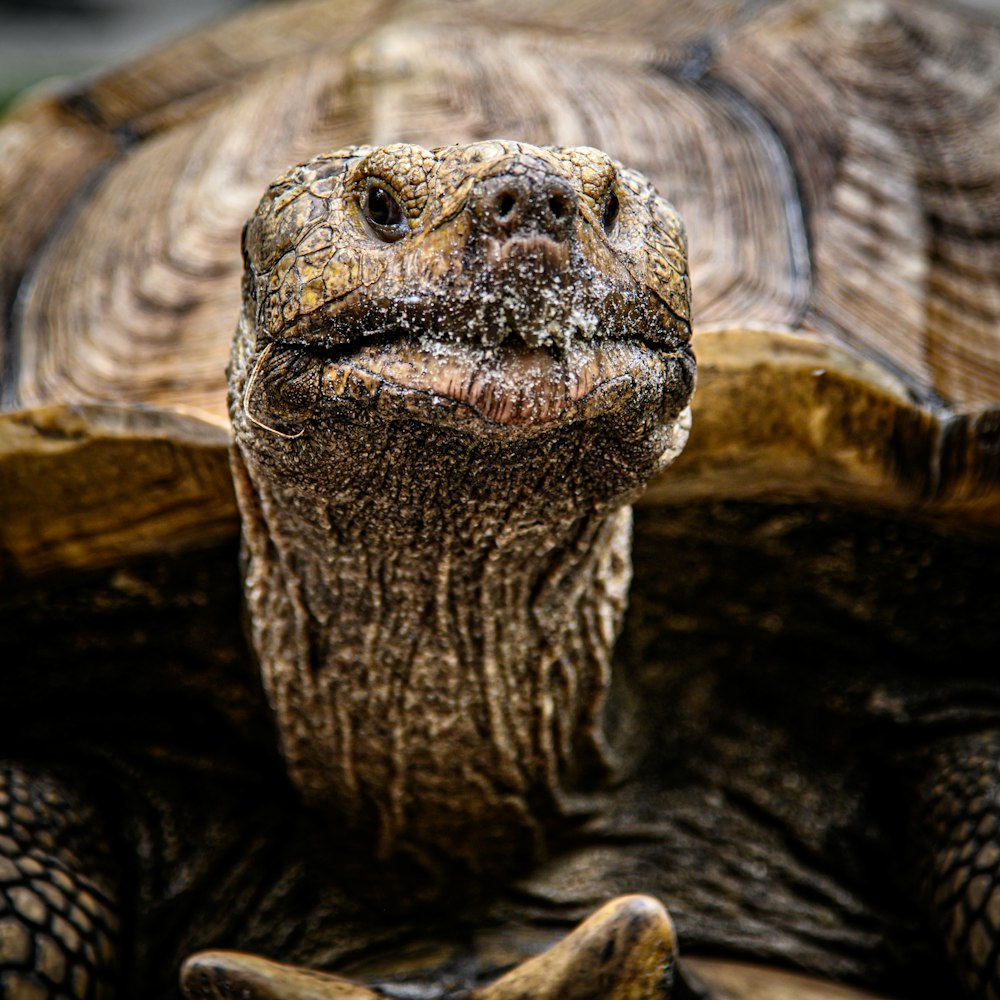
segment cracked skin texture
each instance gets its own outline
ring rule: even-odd
[[[257,321],[269,336],[295,343],[336,345],[341,324],[347,342],[437,327],[441,340],[474,339],[489,348],[514,332],[528,346],[580,339],[623,337],[627,329],[656,340],[662,330],[690,330],[690,292],[687,276],[687,242],[678,218],[641,175],[616,165],[606,154],[594,149],[548,149],[494,141],[431,151],[405,144],[346,150],[318,158],[278,179],[247,229],[245,248],[252,269],[250,294],[257,307]],[[536,259],[517,260],[523,239],[507,243],[491,231],[477,202],[502,195],[499,187],[507,183],[553,186],[538,197],[564,200],[557,229],[573,228],[572,262],[564,259],[570,244],[552,242]],[[383,188],[403,209],[399,230],[387,246],[365,246],[372,230],[359,228],[359,206],[372,188]],[[602,218],[614,196],[614,225],[624,235],[610,252]],[[546,294],[547,308],[532,314],[531,303],[536,294]],[[587,279],[564,270],[569,265],[585,270]],[[561,269],[566,276],[563,284],[550,281]],[[528,212],[536,207],[530,203],[516,210]]]
[[[674,210],[639,176],[591,149],[548,149],[495,141],[429,151],[409,146],[344,150],[297,167],[272,185],[244,234],[247,294],[230,375],[237,491],[242,506],[252,630],[291,774],[307,798],[376,833],[380,856],[409,850],[427,859],[487,871],[505,858],[543,855],[547,828],[587,786],[584,776],[609,764],[600,721],[628,578],[628,501],[684,444],[693,379],[684,234]],[[395,231],[380,232],[370,219],[373,186],[400,207]]]

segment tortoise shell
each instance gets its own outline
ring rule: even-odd
[[[11,566],[25,572],[88,565],[232,530],[232,508],[222,456],[226,436],[223,368],[240,292],[237,235],[269,178],[318,150],[388,140],[436,145],[509,135],[544,144],[596,146],[646,174],[687,220],[700,374],[693,438],[682,460],[647,495],[652,504],[727,497],[823,499],[926,514],[966,525],[996,523],[997,316],[997,28],[920,4],[697,4],[632,4],[605,11],[566,1],[525,12],[508,6],[405,4],[388,20],[378,6],[317,3],[248,13],[87,83],[25,102],[6,123],[0,197],[5,227],[2,276],[3,388],[5,478],[2,542]],[[55,507],[50,476],[65,484],[73,512]],[[93,470],[100,460],[130,472],[111,483]]]

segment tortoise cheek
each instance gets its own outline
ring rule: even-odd
[[[242,396],[243,411],[250,423],[263,430],[272,432],[281,437],[295,437],[303,431],[301,425],[314,414],[319,398],[322,361],[312,352],[297,345],[279,345],[271,341],[257,357],[246,381]]]

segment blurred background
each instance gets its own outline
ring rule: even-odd
[[[139,54],[160,40],[184,33],[205,22],[220,19],[239,8],[251,5],[252,0],[0,0],[0,108],[16,93],[41,81],[61,77],[73,77]],[[928,0],[934,2],[972,9],[1000,20],[1000,0]]]
[[[219,19],[240,8],[250,5],[250,0],[0,0],[0,103],[9,100],[13,94],[40,81],[58,77],[73,77],[139,54],[161,40],[184,33],[203,23]]]

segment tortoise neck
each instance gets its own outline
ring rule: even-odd
[[[629,578],[630,509],[549,519],[527,516],[506,498],[492,512],[462,504],[408,518],[391,517],[378,501],[340,505],[279,487],[273,482],[253,483],[237,456],[237,481],[244,510],[248,600],[264,681],[276,712],[290,773],[308,801],[343,811],[352,827],[378,829],[378,851],[383,857],[400,849],[479,867],[496,863],[498,855],[537,856],[545,828],[608,763],[599,721],[610,674],[610,655],[621,621]]]

